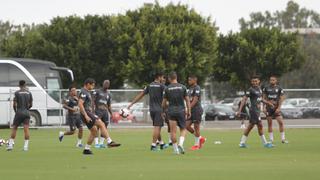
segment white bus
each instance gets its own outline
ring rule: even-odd
[[[18,82],[21,80],[25,80],[29,89],[33,95],[33,105],[31,112],[30,126],[53,125],[57,125],[65,123],[64,112],[61,102],[61,92],[62,86],[61,73],[68,74],[69,78],[68,79],[72,82],[74,78],[73,73],[70,69],[62,67],[57,67],[54,63],[46,61],[30,59],[6,58],[0,58],[0,126],[8,126],[13,123],[14,113],[12,106],[12,102],[15,90],[18,90]]]

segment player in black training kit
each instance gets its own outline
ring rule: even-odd
[[[59,134],[59,141],[61,142],[63,139],[64,135],[73,135],[75,132],[77,127],[78,131],[78,140],[76,146],[77,147],[83,147],[82,143],[83,131],[83,127],[79,109],[78,104],[77,89],[74,87],[70,87],[69,90],[69,94],[68,98],[64,101],[63,105],[63,109],[64,108],[68,110],[67,119],[67,123],[69,124],[70,130],[65,132],[60,131]]]
[[[164,123],[164,118],[162,115],[162,108],[161,106],[163,98],[163,95],[165,87],[163,83],[162,82],[165,76],[161,73],[157,73],[155,76],[154,81],[144,88],[144,90],[139,94],[133,100],[128,107],[129,110],[132,106],[134,104],[140,100],[147,94],[149,94],[149,100],[150,106],[149,104],[150,115],[153,122],[154,129],[153,130],[153,138],[151,146],[151,150],[153,151],[157,151],[157,140],[159,140],[160,148],[161,150],[165,149],[169,146],[163,142],[161,138],[161,128],[163,127]]]
[[[263,143],[264,147],[268,148],[272,148],[273,146],[272,144],[267,142],[264,134],[263,133],[263,126],[261,120],[260,114],[261,110],[261,103],[265,103],[268,104],[270,103],[262,99],[262,91],[260,87],[260,81],[259,77],[255,76],[251,78],[251,86],[252,87],[247,90],[245,95],[242,99],[240,107],[237,113],[237,116],[240,116],[241,114],[242,109],[246,103],[247,99],[250,98],[250,104],[251,102],[249,113],[250,114],[249,123],[248,127],[246,128],[239,144],[240,148],[245,148],[247,147],[246,142],[248,135],[255,125],[257,125],[258,131],[259,134]]]
[[[186,118],[190,118],[191,114],[190,101],[187,92],[187,88],[183,85],[177,82],[177,74],[174,72],[170,72],[168,80],[169,78],[170,85],[167,86],[165,90],[164,98],[162,103],[163,111],[163,116],[165,115],[164,111],[165,113],[166,108],[168,108],[168,115],[170,127],[170,131],[171,138],[173,145],[174,153],[179,154],[184,154],[185,152],[183,147],[184,139],[185,141],[186,129]],[[179,144],[178,146],[176,136],[177,126],[179,126],[180,130],[180,135]],[[167,106],[167,102],[169,102],[168,107]],[[187,107],[187,111],[185,105],[185,103]]]
[[[30,138],[29,132],[30,112],[31,111],[29,111],[33,104],[33,98],[31,92],[28,91],[26,86],[26,82],[22,79],[19,83],[20,90],[19,90],[14,93],[13,108],[15,112],[15,115],[12,127],[11,138],[10,136],[9,143],[7,148],[7,152],[13,150],[14,140],[15,139],[18,126],[23,123],[24,129],[24,135],[25,139],[23,151],[28,151],[29,138]]]
[[[274,117],[277,121],[279,125],[280,135],[281,133],[281,139],[282,143],[289,143],[286,140],[285,136],[283,119],[281,113],[281,108],[280,110],[283,100],[284,102],[284,92],[282,88],[278,85],[277,77],[275,76],[271,76],[269,80],[269,86],[265,87],[263,90],[263,98],[271,104],[272,105],[268,105],[264,106],[264,111],[267,117],[268,125],[268,129],[270,141],[272,142],[274,141],[272,125],[272,120]]]
[[[191,118],[187,119],[186,124],[187,130],[192,134],[195,136],[195,142],[194,146],[191,147],[191,150],[198,150],[202,148],[204,143],[205,143],[206,139],[200,135],[200,125],[202,117],[203,110],[201,104],[201,89],[199,85],[197,83],[197,77],[192,75],[193,76],[189,76],[188,81],[189,87],[188,92],[190,100],[191,112]],[[192,128],[192,123],[194,126],[194,128]]]
[[[110,117],[112,117],[112,113],[111,104],[112,99],[111,94],[108,90],[110,86],[110,80],[104,80],[102,88],[95,91],[95,95],[94,99],[95,103],[95,112],[98,117],[102,120],[105,125],[106,129],[107,128],[110,122]],[[100,143],[99,140],[99,132],[95,138],[95,147],[98,148],[103,148],[105,147],[104,142],[105,138],[100,134]],[[110,143],[110,140],[110,139],[106,141],[109,141],[109,142],[106,143]]]
[[[121,145],[112,141],[106,128],[105,125],[98,116],[94,114],[94,109],[92,99],[92,95],[91,97],[90,91],[94,89],[95,84],[95,80],[91,78],[87,78],[84,83],[84,87],[81,89],[79,97],[79,103],[78,105],[80,109],[82,121],[84,122],[90,131],[90,135],[89,135],[87,143],[83,152],[83,154],[92,154],[92,152],[90,149],[91,145],[95,138],[97,133],[97,128],[100,128],[101,133],[103,137],[109,139],[110,137],[110,143],[107,145],[110,147],[117,147]]]

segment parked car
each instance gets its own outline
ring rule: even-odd
[[[221,101],[217,103],[219,104],[223,104],[229,106],[231,106],[232,107],[234,103],[235,98],[226,98]]]
[[[302,109],[303,105],[309,103],[309,99],[305,98],[287,98],[289,99],[285,99],[283,103],[282,102],[281,110],[283,117],[287,119],[298,119],[303,118],[303,114]]]
[[[320,113],[320,101],[314,101],[303,105],[303,106],[300,107],[303,114],[302,117],[305,118],[319,118],[320,116],[319,111]]]
[[[234,120],[235,118],[235,113],[232,108],[232,107],[227,105],[221,104],[211,104],[207,106],[205,110],[205,120],[209,121],[212,120]]]
[[[305,98],[287,98],[289,99],[285,99],[282,104],[281,108],[291,108],[293,106],[302,106],[308,103],[309,103],[309,99]]]

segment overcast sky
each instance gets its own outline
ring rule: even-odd
[[[36,24],[45,22],[49,23],[51,18],[58,16],[66,16],[75,14],[81,16],[89,14],[114,14],[123,13],[129,9],[135,9],[142,6],[145,3],[155,2],[152,0],[49,0],[2,0],[0,3],[0,19],[4,21],[8,20],[15,24],[28,23],[26,24],[36,23]],[[277,10],[283,10],[286,6],[287,0],[161,0],[157,1],[162,5],[166,5],[170,2],[187,4],[201,14],[205,16],[211,16],[212,18],[220,29],[220,32],[225,33],[231,30],[236,32],[239,29],[238,20],[242,17],[248,18],[251,12],[264,11],[268,10],[273,12]],[[295,0],[300,6],[320,12],[320,0]]]

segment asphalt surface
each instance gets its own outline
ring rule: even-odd
[[[284,121],[286,129],[287,128],[320,128],[320,119],[286,119]],[[202,123],[202,127],[206,129],[240,129],[240,121],[236,120],[231,120],[226,121],[207,121]],[[115,123],[110,124],[110,128],[135,128],[139,129],[144,128],[149,128],[153,127],[151,122],[149,123],[119,123],[115,124]],[[35,127],[38,128],[67,128],[69,127],[64,125],[62,126],[49,126]],[[273,124],[274,128],[278,128],[278,123],[274,119]],[[265,127],[267,126],[267,124],[266,120],[262,120]],[[246,125],[249,121],[245,121]]]

